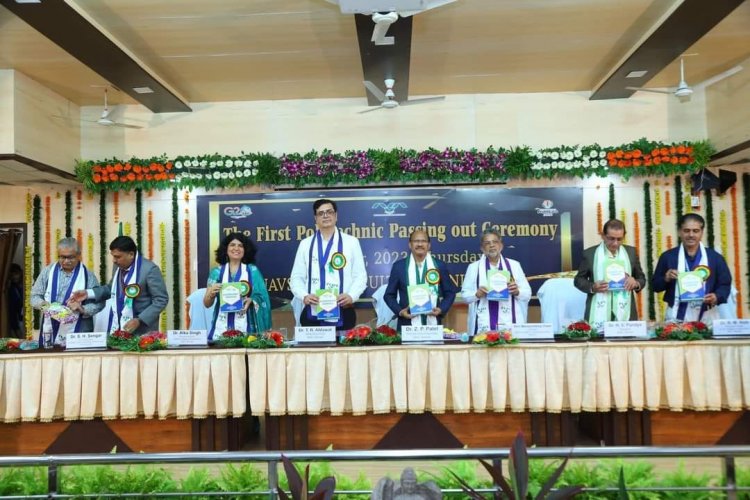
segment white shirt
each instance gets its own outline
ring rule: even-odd
[[[342,252],[346,258],[346,264],[343,270],[344,289],[339,293],[345,293],[352,297],[352,302],[356,302],[365,290],[367,285],[367,275],[360,243],[358,239],[341,231],[342,245]],[[308,277],[310,247],[313,243],[315,234],[301,241],[297,251],[290,279],[291,290],[296,299],[303,300],[310,292],[314,294],[315,290],[308,291]],[[331,252],[338,251],[334,247]]]
[[[479,299],[476,295],[477,289],[477,280],[479,271],[480,259],[470,264],[467,269],[464,278],[461,293],[464,302],[469,304],[469,309],[467,319],[467,331],[470,335],[473,334],[476,321],[476,310],[477,302],[481,300],[487,302],[486,298]],[[522,267],[518,261],[511,259],[507,259],[511,269],[513,277],[519,289],[519,294],[515,297],[516,303],[516,323],[526,323],[527,319],[527,315],[528,303],[531,297],[531,289]],[[503,259],[502,254],[499,258]]]

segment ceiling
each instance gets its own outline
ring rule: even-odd
[[[101,104],[103,84],[123,89],[109,94],[111,104],[140,102],[153,111],[189,111],[189,103],[206,102],[321,98],[368,97],[371,105],[378,104],[365,90],[361,80],[369,79],[382,86],[381,73],[391,71],[396,78],[396,96],[493,93],[592,91],[592,98],[629,97],[626,85],[656,87],[676,86],[679,77],[679,54],[696,52],[700,55],[686,59],[686,78],[693,86],[750,58],[750,3],[739,0],[626,0],[618,2],[597,0],[460,0],[395,22],[388,34],[396,33],[396,46],[380,48],[369,42],[373,24],[368,17],[341,14],[339,6],[324,0],[43,0],[39,4],[20,4],[15,0],[0,0],[0,69],[16,69],[80,106]],[[140,96],[130,89],[145,78],[157,91],[156,96]],[[623,80],[624,73],[633,69],[650,69],[642,79]]]

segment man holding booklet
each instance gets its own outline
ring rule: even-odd
[[[347,330],[353,328],[357,322],[354,304],[366,289],[367,277],[362,250],[358,239],[341,231],[337,226],[337,205],[333,200],[319,199],[312,206],[317,229],[313,235],[302,240],[297,251],[290,279],[292,294],[305,304],[300,319],[301,326],[335,326],[337,330]]]
[[[641,267],[634,247],[622,244],[625,234],[625,227],[623,221],[612,219],[605,223],[602,229],[602,243],[584,250],[583,257],[574,281],[576,288],[587,294],[585,318],[589,323],[601,329],[605,321],[634,321],[638,319],[636,303],[634,299],[634,292],[640,292],[646,284],[646,277]]]
[[[726,302],[731,291],[732,278],[728,267],[723,257],[717,252],[704,246],[701,242],[705,221],[700,215],[693,213],[683,214],[678,223],[678,231],[681,242],[679,246],[666,251],[659,258],[652,280],[653,292],[665,292],[663,299],[669,307],[665,315],[667,320],[691,321],[713,319],[720,319],[717,306]]]
[[[385,302],[398,318],[398,326],[411,325],[439,325],[453,303],[457,290],[451,281],[445,264],[430,255],[430,238],[425,230],[417,229],[411,233],[409,240],[410,254],[404,259],[396,261],[393,265],[384,297]]]
[[[465,302],[469,304],[467,332],[472,335],[498,329],[499,325],[508,325],[527,322],[526,313],[531,294],[531,289],[524,272],[519,262],[502,255],[503,243],[502,238],[496,228],[483,231],[480,244],[483,255],[479,260],[470,264],[466,272],[461,293]]]

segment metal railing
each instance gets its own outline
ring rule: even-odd
[[[40,498],[59,499],[77,497],[117,498],[138,497],[142,494],[116,494],[94,493],[90,495],[68,495],[59,493],[58,471],[60,467],[89,465],[200,464],[259,462],[267,464],[267,489],[247,492],[148,493],[147,497],[160,498],[200,496],[209,497],[244,496],[248,497],[266,496],[272,500],[277,499],[278,477],[278,466],[281,462],[282,452],[207,452],[84,454],[0,457],[0,467],[47,467],[48,491],[45,495],[4,496],[0,498]],[[750,487],[739,487],[736,483],[736,457],[750,457],[750,446],[699,446],[695,447],[549,447],[528,449],[529,459],[667,458],[720,458],[722,462],[725,482],[724,486],[702,487],[674,487],[628,488],[628,491],[657,491],[704,492],[709,491],[724,492],[728,499],[737,499],[740,492],[750,492]],[[458,450],[375,450],[353,451],[290,451],[282,453],[294,462],[303,461],[307,462],[324,461],[330,462],[365,461],[431,461],[488,459],[497,464],[508,458],[510,449],[462,449]],[[369,491],[337,490],[335,494],[369,494]],[[589,489],[583,491],[617,491],[616,485],[605,489]],[[499,493],[498,488],[478,490]],[[445,494],[461,490],[444,490]]]

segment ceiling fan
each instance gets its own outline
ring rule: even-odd
[[[387,77],[384,81],[386,92],[381,91],[375,84],[370,81],[363,82],[367,90],[381,103],[379,107],[373,107],[359,112],[360,114],[383,109],[391,109],[401,106],[445,100],[445,96],[441,96],[422,98],[411,100],[397,101],[393,88],[395,80]]]
[[[99,119],[94,121],[92,120],[82,120],[91,123],[96,123],[100,125],[137,129],[141,129],[144,127],[128,124],[122,123],[112,120],[110,116],[112,110],[108,106],[108,90],[105,86],[104,91],[104,107],[101,115]]]
[[[675,95],[681,102],[685,102],[689,101],[695,89],[708,87],[742,70],[742,66],[736,66],[726,71],[716,75],[698,84],[694,87],[689,86],[685,80],[684,61],[684,57],[699,55],[697,54],[686,54],[680,57],[680,80],[677,86],[667,90],[643,88],[644,87],[626,87],[626,89],[631,90]]]

